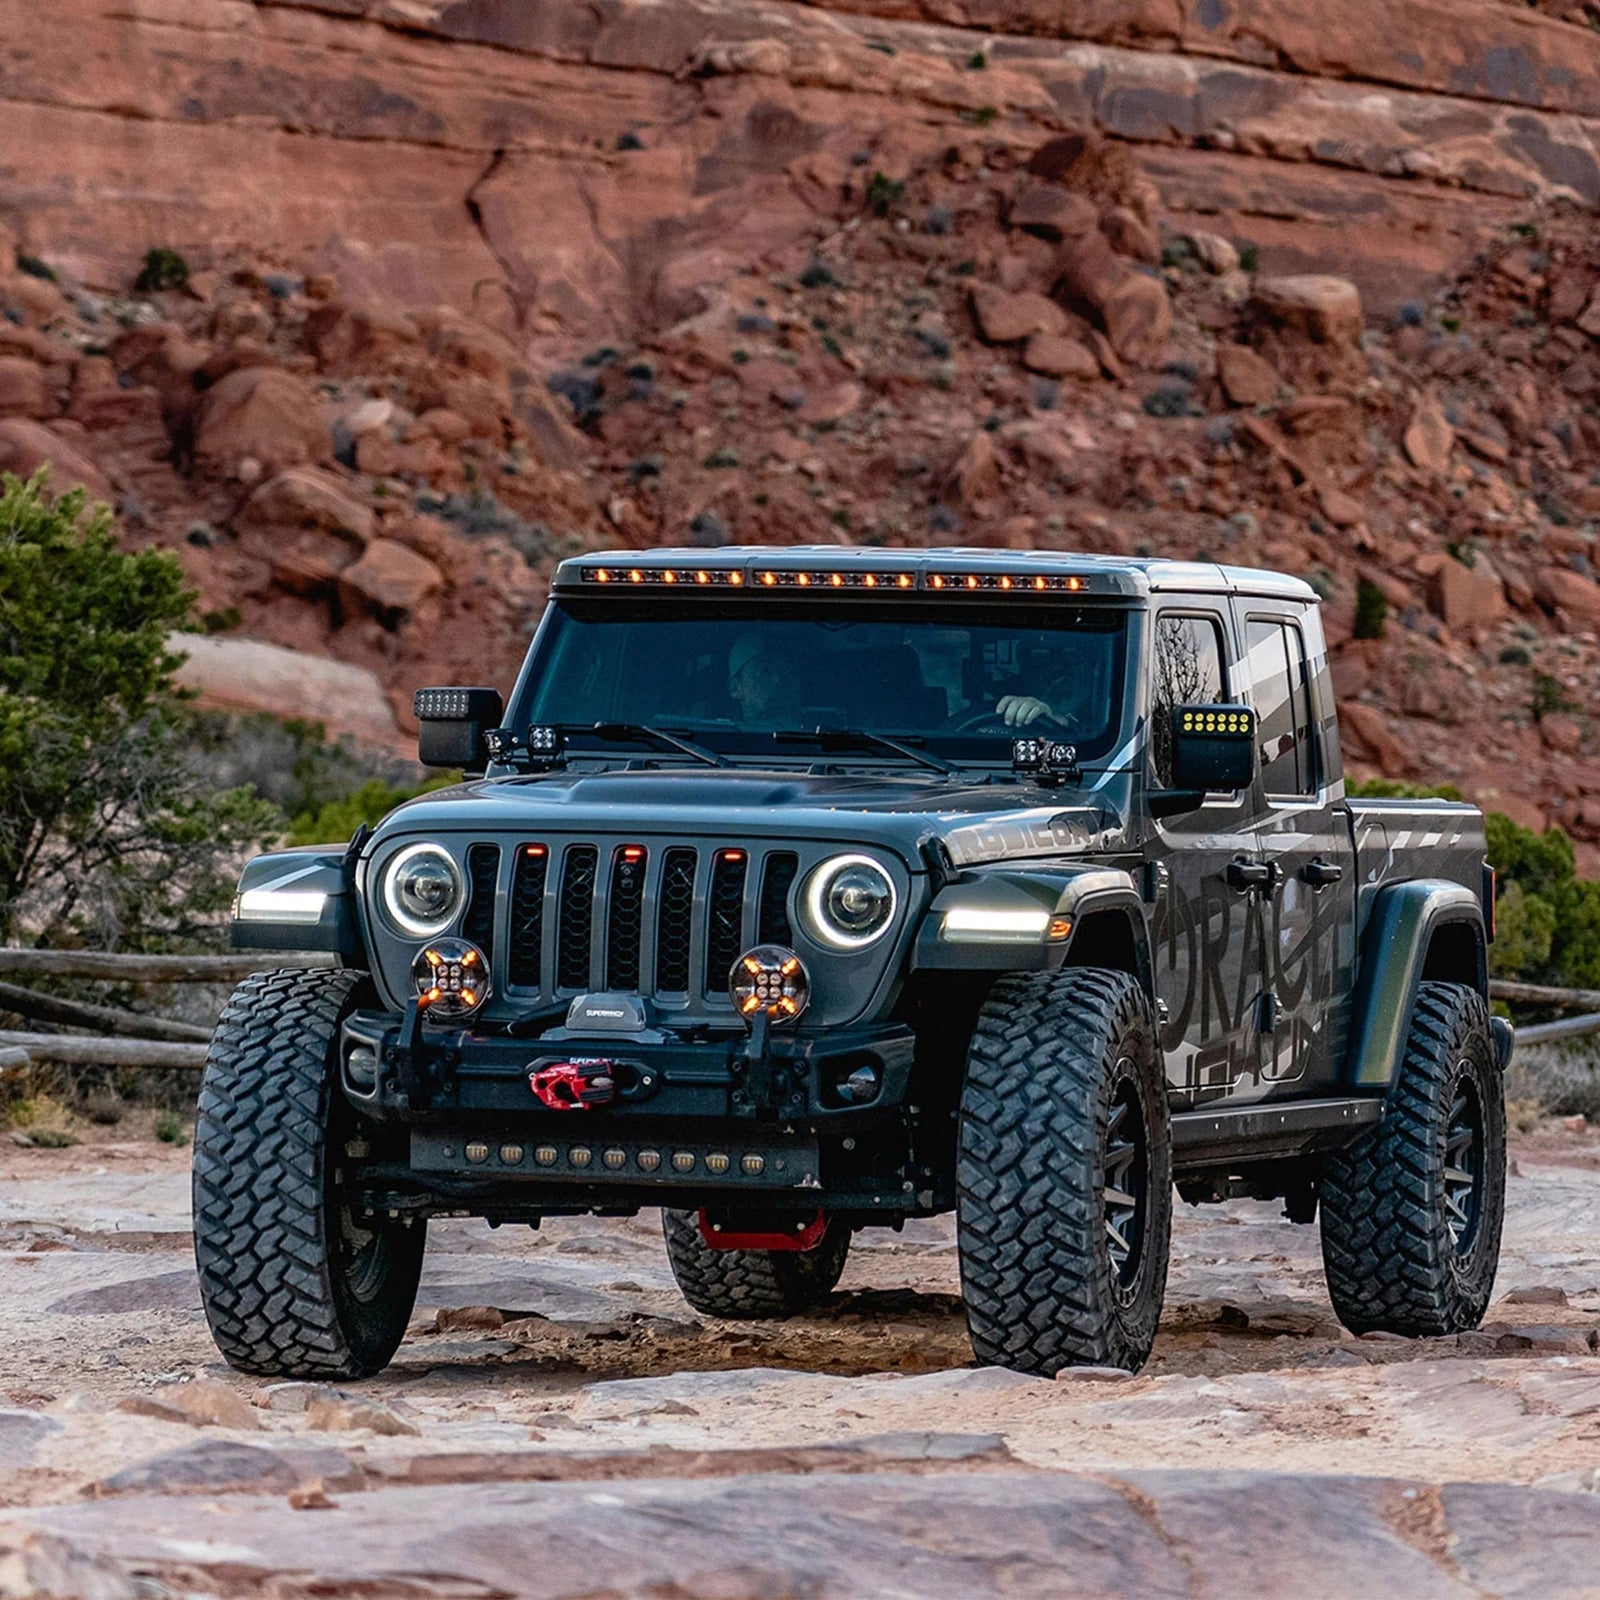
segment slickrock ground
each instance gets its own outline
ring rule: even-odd
[[[673,1291],[653,1219],[553,1223],[540,1233],[436,1223],[414,1328],[387,1375],[340,1389],[239,1379],[219,1363],[204,1328],[189,1256],[184,1155],[124,1135],[63,1152],[5,1148],[0,1175],[0,1595],[476,1597],[498,1595],[654,1600],[921,1596],[1556,1596],[1592,1594],[1600,1539],[1600,1244],[1600,1136],[1548,1126],[1518,1147],[1502,1279],[1483,1331],[1439,1342],[1349,1337],[1334,1325],[1319,1278],[1315,1235],[1254,1204],[1182,1211],[1166,1318],[1151,1366],[1139,1377],[1089,1371],[1052,1383],[969,1366],[949,1225],[861,1234],[843,1285],[823,1313],[791,1324],[731,1325],[696,1320]]]
[[[179,551],[214,635],[190,670],[214,701],[311,713],[374,742],[405,743],[411,691],[424,680],[508,682],[556,558],[590,547],[731,541],[1035,546],[1209,556],[1303,572],[1325,593],[1346,739],[1356,772],[1455,783],[1524,824],[1561,823],[1600,872],[1600,409],[1600,38],[1585,4],[1516,7],[1487,0],[1127,0],[1116,5],[992,0],[267,0],[12,0],[0,13],[0,469],[53,468],[117,504],[126,538]],[[178,251],[190,271],[186,289],[134,288],[147,250]],[[1352,638],[1363,581],[1388,603],[1384,638]]]

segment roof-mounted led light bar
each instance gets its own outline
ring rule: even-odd
[[[1083,594],[1091,588],[1090,579],[1078,574],[978,571],[942,571],[920,574],[908,569],[828,569],[764,566],[747,575],[740,569],[721,567],[673,567],[601,565],[579,567],[580,581],[586,586],[620,589],[650,586],[673,586],[696,589],[796,590],[965,594]]]
[[[587,584],[626,586],[655,585],[697,587],[742,587],[745,581],[743,571],[726,568],[676,568],[599,566],[580,568],[583,582]]]
[[[1083,592],[1088,586],[1088,580],[1078,575],[1056,575],[1017,573],[973,572],[938,572],[928,575],[927,584],[930,589],[945,591],[993,591],[1027,593],[1058,592]]]

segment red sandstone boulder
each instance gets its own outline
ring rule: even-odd
[[[234,475],[244,461],[255,461],[265,473],[301,464],[328,460],[332,454],[332,437],[317,400],[305,383],[287,372],[271,367],[248,367],[229,374],[207,392],[199,410],[195,442],[196,458],[215,471]]]
[[[1069,336],[1040,332],[1030,338],[1024,352],[1023,361],[1028,370],[1045,376],[1093,379],[1100,377],[1100,364],[1090,349],[1080,341]]]
[[[21,417],[39,419],[55,414],[57,407],[48,393],[44,369],[38,363],[23,357],[0,357],[0,417]]]
[[[1102,327],[1117,358],[1140,365],[1152,362],[1172,331],[1171,303],[1160,279],[1142,271],[1116,255],[1104,235],[1097,230],[1067,242],[1058,261],[1057,295],[1073,309],[1084,312]]]
[[[1585,627],[1600,627],[1600,584],[1569,568],[1548,566],[1539,570],[1535,577],[1534,586],[1537,599],[1548,608],[1556,611],[1572,622]]]
[[[1454,634],[1488,626],[1506,616],[1508,609],[1503,582],[1485,557],[1478,555],[1470,567],[1452,557],[1445,557],[1432,577],[1429,592],[1432,607]]]
[[[1025,339],[1036,333],[1061,334],[1069,327],[1069,319],[1060,306],[1044,295],[1030,292],[1010,293],[994,285],[978,284],[971,291],[972,308],[982,336],[990,343],[1008,343]]]
[[[36,421],[15,418],[0,421],[0,470],[27,479],[43,467],[49,470],[51,490],[58,493],[82,486],[94,502],[111,502],[114,497],[110,483],[95,463],[58,435]]]
[[[1282,381],[1275,368],[1259,354],[1244,345],[1220,345],[1216,354],[1218,379],[1224,394],[1231,404],[1243,406],[1269,405],[1277,399]]]
[[[359,561],[348,567],[340,574],[340,587],[367,608],[391,620],[413,611],[443,587],[443,575],[435,564],[407,547],[392,540],[378,539],[369,545]]]
[[[1364,319],[1360,294],[1355,285],[1344,278],[1322,275],[1296,275],[1257,279],[1249,306],[1251,341],[1290,381],[1310,385],[1356,379],[1364,369],[1359,347]]]
[[[1054,184],[1032,183],[1021,189],[1010,207],[1007,219],[1010,226],[1054,243],[1087,232],[1097,225],[1097,214],[1094,205],[1084,197]]]
[[[312,528],[351,536],[364,544],[373,538],[376,524],[372,510],[354,497],[343,481],[318,468],[298,467],[287,470],[257,488],[246,503],[241,521],[261,528],[294,529]]]

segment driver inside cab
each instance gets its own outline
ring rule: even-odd
[[[1046,717],[1064,730],[1078,729],[1085,719],[1087,685],[1082,675],[1065,675],[1047,685],[1042,696],[1027,694],[1009,694],[1002,697],[995,706],[995,713],[1008,727],[1022,728]]]

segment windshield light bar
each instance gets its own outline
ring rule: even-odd
[[[1078,574],[1056,574],[956,571],[921,574],[905,569],[869,570],[762,567],[748,579],[741,570],[730,568],[587,566],[579,568],[582,584],[623,589],[639,586],[679,586],[687,588],[748,588],[752,590],[830,590],[912,592],[1041,594],[1082,593],[1090,588],[1090,579]]]

